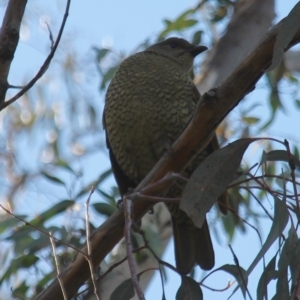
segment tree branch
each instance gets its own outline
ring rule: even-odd
[[[255,49],[258,42],[263,38],[270,27],[275,16],[274,7],[274,0],[238,0],[235,5],[234,13],[228,25],[224,34],[209,53],[204,63],[201,67],[201,73],[199,77],[196,77],[195,82],[199,91],[206,91],[215,86],[219,85],[224,79],[228,77],[231,73],[244,59],[248,53]]]
[[[50,64],[60,42],[61,37],[66,23],[67,18],[69,14],[69,11],[71,0],[67,0],[65,11],[64,15],[59,31],[57,38],[53,46],[52,48],[51,46],[51,51],[41,67],[40,68],[36,75],[20,90],[17,94],[7,101],[0,104],[0,111],[8,106],[14,102],[27,92],[44,74],[48,68]]]
[[[13,61],[15,51],[17,47],[19,39],[19,35],[21,23],[27,2],[27,0],[10,0],[8,3],[3,21],[1,28],[0,35],[0,103],[4,103],[6,93],[9,86],[7,79],[12,61]]]
[[[180,173],[189,163],[197,153],[202,150],[209,141],[212,133],[224,118],[240,101],[245,95],[254,89],[256,83],[271,63],[276,36],[283,22],[279,22],[272,30],[268,32],[265,38],[259,43],[257,47],[245,60],[223,83],[219,88],[204,94],[198,104],[196,113],[184,132],[174,144],[168,155],[160,160],[154,168],[135,190],[144,188],[151,183],[155,183],[160,179],[164,177],[167,172],[171,172]],[[92,262],[98,265],[120,240],[123,236],[124,222],[124,216],[123,207],[117,211],[93,233],[90,240],[90,244],[92,251]],[[65,272],[61,276],[61,280],[69,297],[71,297],[77,290],[90,276],[90,269],[86,260],[82,254],[78,254],[73,262]],[[35,299],[63,299],[62,293],[58,281],[54,280],[52,284],[44,291]],[[133,215],[136,221],[140,220],[153,204],[151,202],[143,201],[137,201],[133,207]],[[300,42],[300,31],[299,29],[288,48]],[[81,250],[87,254],[86,246]]]

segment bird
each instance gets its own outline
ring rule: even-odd
[[[201,45],[194,45],[181,38],[173,37],[152,45],[143,51],[134,54],[125,59],[120,65],[109,85],[106,93],[103,117],[103,125],[106,136],[106,142],[113,171],[121,196],[123,196],[138,185],[151,170],[182,132],[194,114],[196,105],[200,98],[200,94],[189,75],[195,57],[208,48]],[[213,269],[215,262],[215,256],[207,222],[206,220],[201,228],[197,228],[189,217],[179,207],[179,202],[165,202],[171,214],[174,242],[176,267],[178,272],[183,275],[190,273],[194,266],[198,265],[205,270]],[[182,174],[188,178],[199,164],[210,154],[219,148],[219,143],[215,134],[207,147],[199,153]],[[167,192],[167,197],[177,197],[181,195],[184,186],[175,185]],[[226,214],[226,192],[218,199],[223,204],[218,206],[222,212]]]

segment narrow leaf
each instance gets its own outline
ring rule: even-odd
[[[34,219],[28,222],[34,226],[36,226],[43,223],[49,219],[64,211],[68,208],[74,205],[75,202],[72,200],[66,199],[68,200],[63,200],[53,206],[49,209],[45,211],[39,215]]]
[[[108,217],[111,216],[116,209],[116,208],[111,205],[110,205],[106,203],[96,203],[92,205],[94,207],[97,212]]]
[[[216,271],[221,270],[226,272],[234,276],[237,281],[238,282],[244,296],[245,297],[247,285],[248,283],[248,278],[247,273],[245,269],[239,266],[239,267],[235,265],[226,264],[215,270]],[[243,278],[240,277],[242,276]]]
[[[183,195],[180,204],[180,208],[186,212],[188,216],[190,216],[197,227],[201,228],[206,216],[206,214],[211,208],[216,201],[216,200],[224,191],[231,182],[237,177],[236,173],[240,165],[244,153],[249,145],[258,139],[245,138],[236,141],[214,152],[200,164],[198,168],[194,171],[183,192]]]
[[[270,281],[274,279],[278,278],[278,273],[275,269],[276,259],[276,255],[275,255],[268,264],[266,268],[264,270],[260,278],[257,289],[257,300],[264,300],[267,295],[267,287]]]
[[[276,293],[272,300],[277,300],[290,299],[289,292],[288,274],[287,269],[279,272],[278,273],[279,275],[276,287]]]
[[[266,253],[268,250],[277,239],[282,233],[286,226],[288,221],[289,216],[285,201],[281,201],[276,197],[274,197],[274,207],[275,205],[274,212],[274,218],[270,231],[266,240],[261,249],[255,258],[250,266],[247,271],[247,275],[249,276],[258,263]],[[232,295],[237,291],[238,287],[232,292]]]
[[[100,63],[102,59],[103,59],[110,50],[111,49],[102,48],[100,49],[95,47],[92,49],[96,52],[97,56],[97,60],[99,64]]]
[[[9,216],[5,219],[2,217],[4,220],[0,222],[0,233],[2,233],[7,230],[10,229],[11,229],[19,224],[22,221],[20,221],[16,218]],[[26,218],[26,215],[16,215],[16,216],[21,218],[24,219]]]
[[[292,154],[290,154],[285,150],[274,150],[267,153],[265,152],[263,157],[264,161],[280,161],[289,162],[291,157],[292,160],[293,158],[293,161],[296,167],[300,170],[300,161],[297,157]]]
[[[44,171],[42,171],[41,174],[42,175],[50,181],[51,181],[58,184],[62,185],[66,185],[65,184],[62,180],[57,177],[51,175]]]
[[[243,117],[243,121],[248,124],[250,125],[258,123],[260,120],[259,118],[255,117]]]
[[[178,290],[176,296],[176,300],[202,300],[203,298],[202,290],[201,289],[198,283],[190,277],[185,277],[182,277],[182,281],[181,285]]]
[[[288,16],[284,19],[283,23],[277,35],[276,40],[274,47],[274,52],[271,66],[268,69],[268,71],[275,69],[278,66],[282,59],[284,51],[283,50],[287,47],[294,36],[300,27],[300,2],[298,2],[290,12]]]
[[[134,297],[135,293],[133,283],[131,278],[129,278],[121,283],[113,292],[110,297],[110,300],[128,300]]]
[[[247,271],[248,276],[249,275],[261,259],[272,245],[282,233],[286,226],[289,218],[289,216],[285,201],[281,201],[276,197],[274,197],[274,203],[275,207],[274,218],[270,231],[266,240],[264,244],[254,260],[251,265]]]
[[[55,164],[55,165],[65,169],[73,173],[74,175],[75,173],[73,169],[72,169],[66,161],[59,159],[61,160],[56,161]]]

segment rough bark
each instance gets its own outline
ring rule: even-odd
[[[205,61],[202,67],[202,71],[199,77],[195,81],[199,91],[206,91],[218,85],[243,61],[247,54],[251,52],[255,48],[257,44],[266,33],[270,27],[275,16],[274,7],[274,0],[245,0],[237,2],[234,13],[229,23],[225,34],[221,37],[216,46],[212,48]]]
[[[297,51],[288,51],[284,56],[285,65],[290,72],[300,72],[300,52],[299,50]]]
[[[17,47],[19,39],[19,35],[21,23],[27,2],[26,0],[10,0],[7,6],[0,33],[0,104],[4,102],[6,93],[9,86],[7,79],[9,74],[10,66],[13,60],[15,51]]]

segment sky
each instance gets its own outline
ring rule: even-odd
[[[100,47],[110,45],[117,49],[130,53],[147,37],[154,39],[163,28],[163,19],[173,19],[189,7],[193,6],[198,1],[160,0],[145,1],[135,0],[117,0],[103,1],[91,0],[84,2],[80,0],[72,0],[70,12],[65,30],[67,37],[75,40],[76,47],[83,57],[90,54],[91,48],[96,45]],[[31,19],[35,20],[40,17],[41,25],[46,19],[50,22],[53,33],[59,28],[60,20],[58,16],[62,16],[65,2],[60,0],[50,1],[42,6],[36,1],[29,1],[30,10],[26,15],[28,28],[23,26],[21,40],[11,70],[9,80],[14,83],[22,82],[24,77],[34,75],[45,58],[49,50],[49,38],[46,29],[42,26],[34,31],[27,30],[32,27]],[[243,240],[244,242],[236,243],[234,241],[232,245],[240,261],[240,265],[246,268],[257,252],[260,246],[256,234],[250,230],[246,237],[238,233],[234,240]],[[297,124],[298,118],[297,114],[291,105],[286,116],[282,112],[278,116],[278,121],[267,134],[282,137],[286,135],[297,136],[298,132]],[[220,266],[226,263],[233,263],[232,257],[225,241],[219,242],[215,240],[214,245],[216,253],[216,265]],[[167,299],[175,299],[176,290],[180,283],[180,278],[169,271],[165,290]],[[276,7],[277,21],[285,16],[297,2],[296,0],[276,0]],[[161,285],[159,277],[155,276],[146,292],[146,299],[161,299]],[[206,283],[213,287],[225,288],[229,280],[233,281],[233,277],[224,273],[220,276],[214,275]],[[205,289],[205,299],[227,299],[233,289],[226,293],[211,292]],[[250,279],[249,288],[255,299],[255,293],[257,281],[257,277],[261,272],[261,265]],[[174,262],[173,244],[170,243],[163,259]],[[253,93],[252,97],[265,97],[263,89],[259,89]],[[109,164],[108,160],[103,156],[102,168],[106,169]],[[241,293],[237,292],[231,299],[236,300],[242,298]],[[0,16],[2,19],[4,5],[0,6]],[[99,92],[95,83],[94,94]],[[263,113],[257,110],[257,114]],[[267,232],[263,232],[265,238]]]

